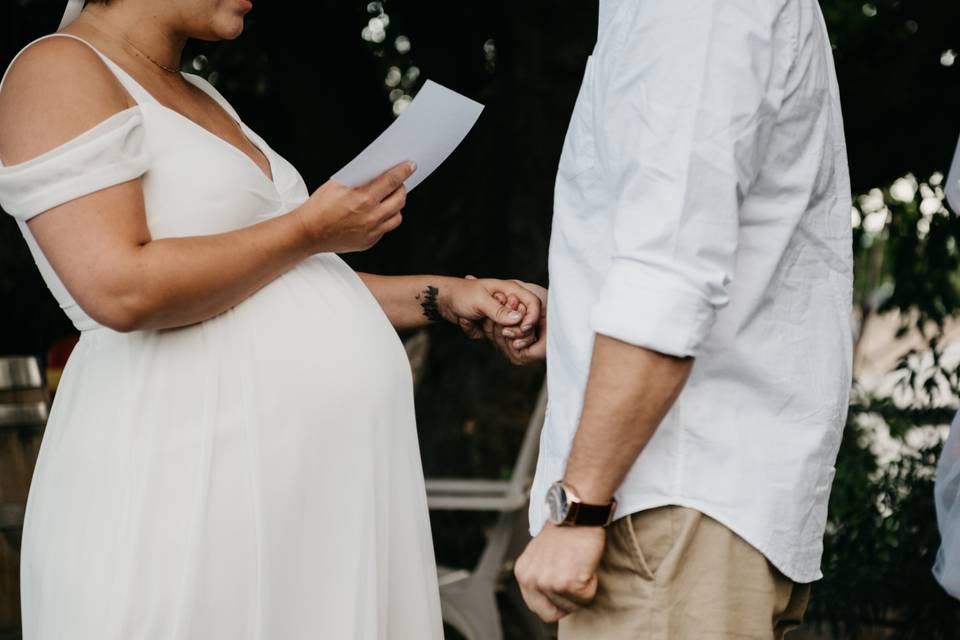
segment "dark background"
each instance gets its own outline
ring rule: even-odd
[[[256,0],[244,34],[235,42],[190,44],[184,66],[210,77],[248,123],[301,171],[309,187],[316,188],[365,146],[394,119],[385,79],[391,66],[420,69],[419,79],[404,90],[412,96],[428,77],[487,105],[476,128],[451,158],[409,198],[403,226],[370,251],[345,257],[357,269],[388,274],[423,273],[516,277],[545,284],[554,174],[586,59],[596,39],[597,0],[387,0],[376,4],[357,0]],[[883,187],[910,171],[922,179],[947,168],[960,131],[960,3],[955,0],[823,0],[822,5],[835,46],[854,192]],[[542,368],[512,369],[482,344],[467,343],[453,327],[433,327],[427,375],[417,393],[419,428],[426,472],[433,476],[502,476],[509,470],[542,377]],[[895,541],[903,563],[856,554],[865,546],[854,536],[827,545],[833,574],[859,577],[822,586],[857,621],[897,618],[900,630],[914,628],[909,617],[956,616],[956,608],[938,595],[927,570],[936,539],[928,500],[915,509],[927,541],[921,550],[903,551],[916,534],[903,530]],[[42,283],[12,218],[0,215],[0,354],[44,354],[51,343],[73,331]],[[55,29],[63,7],[62,0],[0,0],[0,69],[28,42]],[[438,560],[463,567],[482,545],[487,516],[433,515]],[[360,31],[383,10],[391,19],[383,43],[365,42]],[[889,593],[908,599],[912,589],[922,601],[907,612],[890,613]],[[869,467],[858,450],[846,454],[858,482]],[[814,612],[823,619],[844,618],[823,599]],[[400,34],[410,39],[411,50],[402,55],[393,43]],[[867,605],[857,608],[856,588],[870,593]],[[840,490],[851,502],[875,495]],[[941,58],[951,49],[959,55],[951,67]],[[925,631],[909,637],[960,637]],[[937,602],[934,612],[921,605]]]
[[[298,167],[311,189],[318,186],[372,140],[393,118],[384,79],[390,66],[419,67],[420,75],[410,94],[428,77],[483,102],[487,107],[476,128],[450,160],[410,198],[405,224],[371,251],[348,258],[356,268],[385,273],[429,272],[520,277],[544,283],[554,171],[587,56],[596,39],[597,0],[480,0],[457,2],[387,0],[381,3],[391,20],[383,44],[364,42],[360,32],[372,15],[368,2],[261,0],[250,15],[246,32],[236,42],[191,45],[184,66],[199,52],[210,59],[200,73],[217,72],[217,85],[254,129]],[[960,129],[960,58],[950,68],[941,64],[941,53],[954,48],[960,56],[960,4],[952,0],[880,1],[872,5],[850,0],[826,0],[823,5],[836,51],[854,191],[886,184],[909,170],[922,177],[947,167]],[[51,309],[10,219],[0,224],[0,302],[9,312],[0,315],[0,352],[40,352],[67,327]],[[0,7],[0,68],[23,46],[55,28],[64,2],[60,0],[2,0]],[[404,56],[392,44],[397,35],[407,35],[413,48]],[[484,44],[491,39],[496,47],[492,65],[485,54]]]

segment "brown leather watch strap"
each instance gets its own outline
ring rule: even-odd
[[[593,505],[576,502],[570,503],[570,511],[565,524],[572,526],[585,526],[604,527],[610,524],[614,512],[616,507],[615,501],[608,505]]]

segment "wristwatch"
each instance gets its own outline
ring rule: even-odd
[[[611,523],[617,506],[616,500],[612,498],[610,503],[603,505],[596,505],[583,503],[571,486],[559,481],[550,486],[546,498],[549,522],[562,526],[582,526],[605,527]]]

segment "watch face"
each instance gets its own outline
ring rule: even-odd
[[[565,491],[562,485],[555,483],[550,488],[547,494],[546,499],[550,521],[556,524],[560,524],[564,522],[569,512],[569,502]]]

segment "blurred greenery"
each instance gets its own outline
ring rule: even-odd
[[[422,0],[258,2],[241,39],[225,43],[191,43],[184,60],[186,69],[208,76],[255,129],[298,167],[311,188],[319,185],[380,132],[428,77],[488,105],[477,127],[449,161],[409,199],[404,225],[369,252],[347,257],[355,268],[389,274],[421,272],[515,277],[545,283],[554,172],[584,65],[595,39],[597,3],[578,0],[492,0],[454,3]],[[857,337],[885,312],[901,312],[901,334],[920,334],[922,346],[904,356],[897,366],[898,388],[893,396],[857,385],[838,463],[824,561],[825,580],[815,586],[809,617],[843,637],[865,637],[879,629],[896,638],[957,638],[958,604],[944,595],[929,574],[938,541],[932,502],[933,469],[939,446],[934,438],[916,446],[917,429],[947,424],[957,397],[957,372],[943,335],[958,307],[958,218],[942,206],[942,180],[960,128],[960,52],[960,4],[954,0],[822,0],[835,50],[854,189],[858,194],[855,233]],[[430,360],[417,397],[424,466],[429,476],[500,477],[510,469],[543,374],[541,368],[511,369],[484,345],[465,342],[453,327],[434,328]],[[73,330],[50,298],[11,219],[0,215],[0,353],[43,353],[52,342]],[[0,4],[0,68],[28,41],[54,29],[63,0],[9,0]],[[467,567],[481,550],[489,515],[433,514],[437,558],[444,564]],[[876,450],[880,435],[900,445],[892,461]]]
[[[960,605],[940,588],[930,573],[940,541],[935,524],[933,486],[944,426],[951,421],[960,387],[956,358],[946,352],[945,332],[958,309],[958,245],[960,218],[945,207],[941,173],[936,173],[924,182],[907,173],[884,189],[875,188],[858,197],[853,217],[858,347],[868,325],[884,313],[899,313],[898,337],[914,336],[915,348],[905,350],[892,373],[893,391],[879,393],[855,383],[848,423],[840,451],[831,499],[823,565],[824,579],[815,589],[809,616],[821,626],[832,626],[837,637],[879,637],[917,640],[956,639],[960,622]],[[877,442],[886,437],[895,451],[881,452]]]

